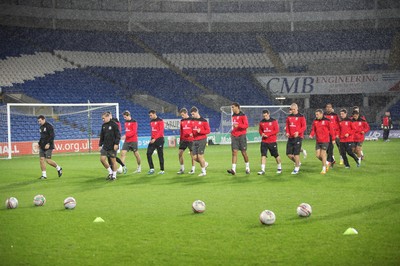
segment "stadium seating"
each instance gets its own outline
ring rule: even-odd
[[[42,102],[54,103],[99,102],[119,102],[121,111],[128,108],[141,125],[138,135],[149,135],[147,108],[131,101],[130,96],[137,94],[148,94],[180,107],[199,106],[202,115],[209,117],[213,131],[218,130],[219,112],[205,106],[198,101],[198,96],[206,93],[215,93],[231,101],[236,101],[243,105],[263,105],[274,104],[267,94],[254,80],[254,74],[276,73],[276,69],[260,41],[260,37],[267,41],[289,72],[306,72],[310,64],[317,62],[328,62],[338,60],[342,62],[358,62],[367,70],[383,70],[387,68],[389,55],[393,38],[396,32],[392,30],[375,30],[309,32],[231,33],[145,33],[97,32],[24,28],[0,26],[0,85],[5,92],[21,92]],[[53,121],[61,128],[70,126],[68,121]],[[159,115],[164,118],[178,118],[174,112]],[[79,125],[72,130],[77,134],[86,134]],[[194,80],[202,85],[202,89],[192,83],[190,79]],[[175,67],[183,71],[183,75],[177,72]]]

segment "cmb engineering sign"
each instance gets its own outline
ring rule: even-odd
[[[367,93],[381,93],[389,91],[400,91],[400,72],[395,73],[375,74],[342,75],[305,76],[271,76],[259,75],[255,77],[265,89],[278,96],[321,94],[344,94]]]

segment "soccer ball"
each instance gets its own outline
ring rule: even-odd
[[[200,200],[197,200],[192,203],[192,209],[194,213],[203,213],[205,211],[206,207],[206,206],[204,202]]]
[[[122,168],[121,164],[117,170],[117,174],[118,172],[119,174],[123,173],[123,166]]]
[[[259,218],[261,223],[267,225],[271,225],[275,223],[276,218],[274,212],[273,212],[269,210],[265,210],[262,212],[261,213]]]
[[[301,217],[309,217],[311,215],[312,211],[312,209],[310,205],[306,203],[301,203],[297,208],[297,214]]]
[[[64,201],[64,207],[67,209],[74,209],[76,205],[76,200],[72,197],[67,197]]]
[[[18,207],[18,200],[14,197],[9,197],[11,198],[7,198],[5,204],[6,208],[10,209],[14,209]]]
[[[40,195],[36,195],[34,198],[33,202],[35,206],[42,206],[46,203],[46,199],[43,195],[39,194]]]

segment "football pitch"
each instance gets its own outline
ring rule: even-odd
[[[243,159],[239,154],[237,173],[234,177],[225,171],[231,167],[231,155],[230,146],[211,145],[206,148],[206,159],[209,163],[206,177],[198,177],[199,166],[196,167],[196,175],[179,175],[178,148],[165,148],[166,174],[147,176],[148,166],[144,149],[140,151],[143,163],[141,174],[133,174],[136,164],[132,153],[127,154],[128,175],[119,174],[117,180],[112,182],[105,180],[107,173],[100,163],[98,153],[89,155],[53,155],[54,160],[63,167],[63,176],[58,179],[56,169],[48,167],[48,180],[37,179],[41,175],[38,157],[26,157],[0,160],[0,198],[2,202],[0,208],[0,265],[270,265],[400,265],[400,170],[398,152],[400,148],[400,140],[364,142],[365,159],[359,169],[351,159],[351,170],[338,164],[325,175],[320,175],[321,165],[314,155],[315,141],[304,141],[303,147],[309,152],[306,160],[301,156],[302,164],[299,175],[290,175],[294,165],[285,155],[285,143],[278,143],[283,165],[283,173],[277,176],[275,159],[268,157],[266,174],[262,176],[256,175],[260,168],[259,144],[250,144],[248,152],[252,171],[250,175],[245,174]],[[271,226],[262,225],[259,221],[259,214],[266,209],[272,210],[276,216],[276,222]],[[297,206],[303,202],[309,203],[314,211],[309,218],[299,218],[296,213]],[[192,202],[199,199],[206,203],[206,212],[194,215],[191,208]],[[77,204],[74,210],[64,210],[63,200],[69,196],[75,197]],[[20,201],[17,209],[6,209],[4,202],[11,195]],[[36,194],[43,194],[47,200],[45,206],[35,207],[32,200]],[[350,226],[358,231],[358,235],[342,235]],[[187,153],[185,157],[186,173],[190,170],[189,157]],[[96,217],[101,217],[105,222],[93,223]],[[154,154],[153,158],[158,171],[158,158]],[[335,158],[340,158],[335,146]]]

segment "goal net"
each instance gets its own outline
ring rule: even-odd
[[[55,148],[52,153],[89,153],[93,151],[98,151],[98,145],[102,122],[102,113],[108,111],[112,113],[113,117],[119,118],[119,103],[95,103],[73,104],[57,104],[9,103],[5,106],[0,106],[0,158],[6,158],[10,159],[15,156],[39,154],[38,141],[40,139],[39,126],[36,118],[40,115],[44,115],[47,122],[51,123],[54,127],[55,133]]]
[[[284,132],[286,118],[288,114],[290,105],[272,105],[270,106],[240,106],[241,111],[248,117],[249,127],[247,131],[247,136],[248,142],[260,142],[261,140],[258,130],[259,128],[259,122],[263,119],[262,114],[262,110],[268,109],[271,117],[277,120],[280,128],[280,131],[278,135],[278,141],[282,140],[286,140]],[[220,108],[221,112],[221,121],[220,132],[223,134],[230,135],[232,128],[232,114],[231,106],[223,106]]]

